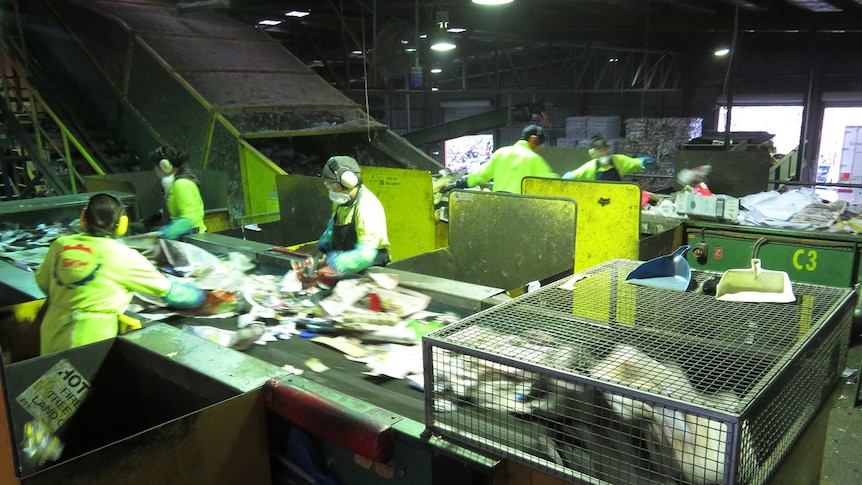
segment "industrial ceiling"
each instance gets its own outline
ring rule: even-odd
[[[317,68],[324,77],[347,67],[355,78],[363,76],[363,54],[369,59],[370,77],[403,77],[412,65],[426,67],[442,61],[463,69],[492,71],[496,68],[484,55],[517,50],[528,54],[521,62],[531,57],[541,59],[566,56],[566,50],[575,47],[707,55],[722,45],[729,47],[735,39],[738,50],[789,52],[807,52],[812,45],[831,52],[856,52],[862,38],[862,0],[515,0],[509,4],[497,6],[477,5],[468,0],[224,0],[209,2],[189,2],[189,6],[221,4],[231,16],[252,25],[265,20],[282,21],[277,25],[259,25],[308,65]],[[467,29],[453,35],[459,48],[443,56],[427,51],[427,40],[415,40],[417,35],[434,33],[441,13],[448,17],[449,27]],[[418,44],[418,56],[404,53],[404,46]],[[285,17],[289,11],[310,12],[306,17]]]

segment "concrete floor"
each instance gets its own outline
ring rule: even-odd
[[[830,413],[824,452],[824,458],[821,473],[821,485],[851,485],[862,484],[862,405],[854,408],[854,393],[856,389],[856,381],[859,377],[858,372],[855,377],[843,380],[836,389],[833,397],[834,405]],[[859,371],[862,354],[862,345],[855,343],[850,348],[848,352],[846,367]]]

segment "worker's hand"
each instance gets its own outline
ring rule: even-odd
[[[163,299],[168,306],[179,308],[194,308],[200,306],[205,300],[205,295],[203,291],[195,286],[190,284],[181,283],[177,282],[173,282],[168,293]]]
[[[440,193],[444,194],[449,192],[455,189],[463,189],[468,187],[467,182],[467,176],[465,175],[460,178],[454,182],[447,184],[442,188],[440,189]]]
[[[656,168],[656,162],[654,158],[649,156],[640,157],[643,167],[645,171],[654,171]]]

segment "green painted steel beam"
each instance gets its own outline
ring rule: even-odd
[[[402,136],[407,140],[417,146],[492,129],[507,125],[514,121],[527,121],[530,117],[529,109],[525,106],[516,106],[491,111],[449,122],[414,131]]]

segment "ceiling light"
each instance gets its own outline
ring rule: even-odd
[[[431,73],[434,74],[438,74],[442,72],[442,67],[438,66],[433,66],[430,70]]]
[[[257,23],[260,25],[267,26],[273,26],[281,24],[283,22],[282,20],[264,19],[265,20],[261,20]]]
[[[438,11],[436,14],[436,22],[438,29],[437,31],[433,33],[430,39],[431,41],[430,49],[439,52],[444,52],[452,50],[456,48],[456,44],[452,40],[451,36],[446,31],[448,28],[449,22],[448,11]]]
[[[729,54],[730,50],[729,48],[721,48],[716,50],[715,49],[714,55],[718,57],[727,56],[725,55]]]
[[[481,5],[501,5],[511,3],[514,1],[512,0],[472,0],[472,4],[473,3]]]
[[[412,46],[408,46],[404,48],[405,52],[409,52],[410,53],[415,52],[417,51],[416,47]]]
[[[439,91],[439,87],[435,86],[432,86],[431,89],[431,91],[435,91],[433,92]]]
[[[284,14],[289,17],[301,18],[310,15],[310,11],[305,11],[291,10]]]
[[[462,33],[466,32],[467,29],[465,28],[453,27],[447,29],[447,32],[452,33]]]
[[[429,49],[439,52],[445,52],[450,51],[456,48],[456,45],[450,40],[446,38],[441,37],[433,42]]]
[[[619,62],[619,58],[617,57],[610,57],[608,61],[610,63],[614,63]]]

